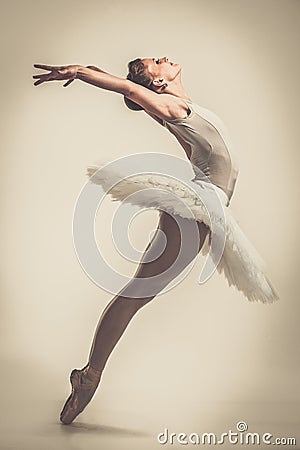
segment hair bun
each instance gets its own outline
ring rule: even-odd
[[[144,110],[140,105],[131,100],[124,96],[124,101],[127,107],[131,110],[135,111],[139,111]]]
[[[153,79],[151,75],[145,67],[140,57],[128,63],[128,68],[129,72],[126,78],[130,81],[137,84],[141,85],[149,89],[151,89]],[[127,107],[134,111],[138,111],[145,109],[138,104],[124,96],[124,101]]]

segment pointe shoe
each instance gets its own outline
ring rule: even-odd
[[[97,371],[91,367],[88,368],[89,374],[89,378],[91,381],[82,382],[82,375],[87,373],[88,364],[81,369],[75,369],[71,372],[70,377],[70,382],[72,387],[72,391],[65,404],[60,414],[60,421],[65,424],[69,424],[83,411],[86,406],[91,400],[95,392],[100,381],[101,373]]]

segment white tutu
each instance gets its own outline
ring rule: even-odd
[[[203,222],[211,228],[212,216],[208,214],[207,210],[193,191],[179,181],[155,174],[134,175],[127,179],[123,174],[101,164],[97,166],[89,166],[86,171],[91,182],[102,186],[105,191],[109,189],[108,193],[114,201],[124,201],[142,207],[161,209],[172,214],[176,214],[186,218],[190,218],[184,203],[193,214],[195,219]],[[256,250],[243,232],[227,207],[229,203],[227,195],[221,189],[214,185],[200,180],[188,180],[194,182],[195,189],[202,193],[213,189],[217,192],[224,206],[226,237],[223,253],[217,267],[218,273],[224,273],[229,285],[233,285],[244,294],[249,301],[260,301],[264,303],[270,303],[278,300],[278,296],[268,279],[264,262]],[[202,249],[203,254],[208,255],[211,238]],[[175,195],[165,196],[166,191]],[[152,188],[156,188],[154,196]],[[220,217],[215,217],[215,220],[220,220]],[[136,193],[139,195],[130,195]]]

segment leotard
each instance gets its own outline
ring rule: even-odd
[[[230,140],[226,129],[222,121],[212,112],[190,101],[184,100],[189,108],[189,114],[184,119],[164,120],[163,125],[173,133],[178,135],[190,146],[191,150],[190,160],[194,167],[195,176],[194,180],[201,179],[207,179],[225,192],[229,200],[231,199],[235,186],[239,170],[236,156],[233,156]]]

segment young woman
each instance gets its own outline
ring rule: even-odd
[[[182,85],[181,66],[164,58],[138,58],[128,64],[129,72],[126,79],[114,76],[94,66],[83,67],[79,65],[55,66],[36,64],[36,68],[49,71],[35,76],[35,86],[45,82],[66,80],[64,87],[77,79],[103,89],[113,91],[123,95],[127,106],[131,109],[142,110],[159,124],[165,126],[176,138],[193,166],[197,168],[204,178],[199,177],[200,184],[207,177],[211,184],[221,197],[224,206],[228,206],[235,188],[238,172],[237,165],[232,157],[222,122],[211,112],[193,103]],[[161,247],[161,233],[156,233],[145,250],[136,272],[129,284],[111,300],[103,312],[97,327],[90,352],[88,363],[81,369],[74,369],[70,376],[72,391],[61,412],[60,419],[65,424],[70,424],[90,401],[96,390],[107,360],[135,313],[151,300],[185,269],[194,259],[203,246],[206,236],[210,236],[210,228],[208,223],[198,217],[194,221],[182,216],[180,212],[173,214],[161,210],[159,218],[158,229],[163,231],[166,241],[166,246],[160,256],[152,260],[148,257]],[[223,257],[220,266],[229,282],[243,292],[249,300],[259,300],[265,302],[271,302],[279,298],[267,278],[249,243],[233,219],[228,216],[230,225]],[[195,247],[194,240],[185,239],[184,247],[180,251],[182,231],[185,237],[191,235],[195,222],[199,232],[199,241]],[[138,282],[140,278],[148,279],[151,286],[151,295],[142,286]],[[156,285],[154,280],[156,275],[162,275]],[[175,263],[180,252],[180,264]],[[138,295],[128,295],[137,291]]]

